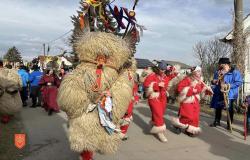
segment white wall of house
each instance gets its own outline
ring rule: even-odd
[[[244,80],[244,95],[250,95],[250,33],[249,35],[250,31],[250,14],[244,19],[243,26],[244,33],[246,33],[248,37],[247,37],[246,41],[246,45],[247,47],[246,46],[245,57],[245,74],[243,78]],[[233,31],[232,31],[224,38],[227,40],[232,40],[233,38]]]
[[[144,69],[138,69],[137,68],[136,73],[139,74],[140,77]]]
[[[244,95],[250,95],[250,36],[248,36],[246,42],[246,44],[247,48],[246,46],[245,57],[245,69],[244,84]]]

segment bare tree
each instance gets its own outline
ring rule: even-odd
[[[194,53],[195,58],[199,61],[199,65],[200,65],[203,71],[203,75],[204,77],[208,77],[208,75],[206,71],[207,66],[208,62],[207,58],[208,60],[206,53],[207,55],[207,48],[205,42],[199,41],[201,42],[199,42],[193,47]]]
[[[214,71],[217,69],[217,64],[219,60],[219,58],[224,57],[228,57],[230,56],[232,52],[232,48],[231,45],[222,42],[217,38],[212,39],[214,40],[210,40],[202,42],[198,42],[194,47],[194,57],[198,59],[199,63],[203,70],[203,75],[205,79],[205,80],[210,81],[213,76]]]

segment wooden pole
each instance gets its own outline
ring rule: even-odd
[[[231,57],[233,65],[234,63],[241,72],[244,76],[245,66],[245,62],[244,43],[243,26],[243,0],[234,0],[234,9],[235,15],[234,30],[233,37],[234,35],[233,42],[233,53]]]
[[[46,56],[45,49],[45,43],[43,44],[43,48],[44,54],[43,52],[44,56]]]

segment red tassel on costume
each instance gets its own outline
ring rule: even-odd
[[[82,15],[80,15],[79,20],[81,30],[85,29],[84,28],[84,16]]]
[[[8,115],[3,115],[1,119],[1,122],[5,124],[9,122],[10,120],[10,116]]]
[[[124,125],[120,127],[121,132],[124,134],[126,134],[128,130],[129,126],[130,125]]]
[[[132,77],[130,71],[128,71],[128,76],[129,80],[132,80]]]
[[[97,77],[96,82],[98,86],[98,89],[102,88],[101,87],[101,81],[102,69],[96,69],[96,73]]]
[[[93,160],[93,152],[89,151],[83,151],[81,154],[81,156],[82,160]]]

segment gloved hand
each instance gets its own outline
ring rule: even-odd
[[[229,91],[230,89],[230,84],[221,84],[221,90],[224,91]]]
[[[165,85],[165,83],[164,82],[160,82],[159,85],[159,87],[164,87]]]

